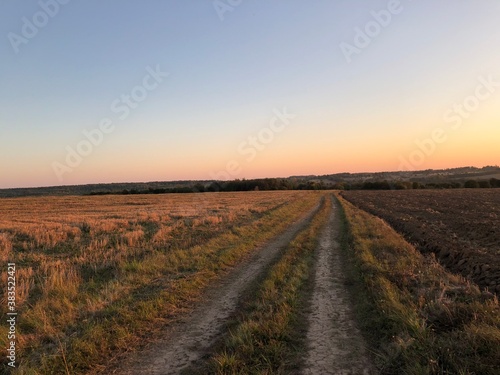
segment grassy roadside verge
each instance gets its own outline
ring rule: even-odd
[[[342,198],[338,197],[343,209],[343,225],[348,237],[344,244],[349,247],[344,250],[352,265],[347,270],[358,316],[362,328],[376,351],[378,366],[382,374],[497,374],[500,367],[500,310],[498,301],[492,294],[484,293],[461,277],[447,272],[432,258],[424,257],[383,221],[357,208]]]
[[[209,360],[203,372],[205,374],[289,374],[297,364],[297,358],[302,347],[299,324],[297,320],[303,297],[303,291],[310,275],[314,252],[320,231],[324,226],[331,210],[331,202],[328,198],[307,228],[301,231],[289,245],[281,258],[269,271],[266,277],[258,287],[254,295],[249,297],[238,317],[236,322]]]
[[[139,347],[160,331],[163,326],[188,310],[210,284],[249,254],[260,244],[280,233],[303,214],[313,208],[318,201],[319,194],[312,194],[290,202],[252,222],[237,226],[207,241],[185,249],[178,249],[167,251],[155,251],[140,259],[132,262],[123,270],[119,281],[110,281],[127,286],[127,292],[103,308],[93,313],[81,314],[73,309],[71,313],[79,315],[75,324],[60,327],[59,331],[49,332],[43,341],[33,343],[27,352],[20,356],[21,362],[15,374],[68,374],[93,373],[106,371],[106,366],[115,356]],[[61,300],[62,305],[55,306],[64,312],[69,301],[62,296],[52,295],[53,301]],[[61,292],[66,287],[61,284]]]

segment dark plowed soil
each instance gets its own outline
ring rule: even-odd
[[[383,219],[400,232],[423,253],[433,252],[439,261],[452,272],[460,274],[476,283],[481,287],[500,294],[500,189],[460,189],[456,190],[421,190],[399,191],[348,191],[341,193],[345,198],[361,208]]]

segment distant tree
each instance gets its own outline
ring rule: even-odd
[[[490,181],[490,183],[491,187],[498,188],[500,187],[500,180],[495,178],[491,178]]]
[[[478,182],[479,187],[482,188],[491,188],[491,186],[490,181],[486,180],[482,180]]]
[[[390,190],[391,186],[388,182],[384,180],[385,181],[376,181],[372,182],[368,181],[363,183],[361,187],[361,189],[366,190]]]
[[[415,189],[423,189],[425,186],[424,185],[420,183],[415,181],[415,182],[412,183],[412,188]]]
[[[448,189],[452,188],[452,184],[448,182],[444,182],[437,184],[438,187],[442,189]]]
[[[364,182],[362,186],[362,189],[365,190],[373,190],[374,188],[374,183],[372,182]]]
[[[193,192],[203,192],[205,191],[205,187],[204,185],[200,183],[196,183],[193,188]]]
[[[413,184],[409,181],[404,181],[402,182],[406,189],[411,190],[413,188]]]
[[[464,187],[465,188],[478,188],[479,186],[478,182],[475,180],[469,180],[465,182]]]
[[[345,184],[341,182],[337,182],[339,183],[335,183],[332,187],[332,189],[339,190],[344,190],[345,188]]]
[[[394,184],[394,188],[397,190],[406,190],[407,188],[406,184],[405,184],[402,182],[397,182]]]
[[[206,189],[207,192],[217,192],[222,191],[222,184],[218,182],[214,182],[210,184]]]

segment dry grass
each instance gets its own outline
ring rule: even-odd
[[[258,244],[283,229],[299,215],[317,202],[318,192],[250,192],[246,193],[231,193],[95,197],[49,197],[0,200],[0,256],[17,265],[17,303],[19,310],[18,374],[66,373],[67,369],[73,374],[99,371],[116,354],[130,350],[160,327],[188,309],[207,285],[233,265]],[[0,346],[5,347],[6,327],[3,322],[0,328]],[[5,313],[6,294],[2,294],[1,313]],[[2,270],[2,281],[6,279],[6,270]]]

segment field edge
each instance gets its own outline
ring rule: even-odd
[[[372,348],[376,365],[382,374],[435,374],[448,373],[465,374],[472,373],[493,375],[500,366],[500,312],[497,298],[490,294],[486,294],[460,276],[451,274],[441,267],[432,256],[424,257],[399,234],[382,220],[354,206],[340,195],[335,194],[341,205],[344,230],[343,247],[348,265],[346,269],[354,305],[360,326]]]

